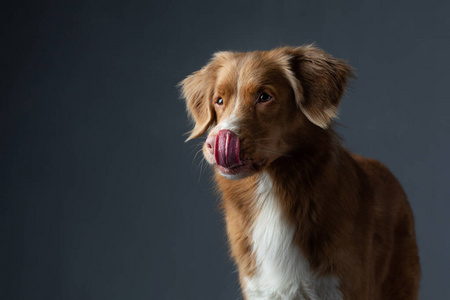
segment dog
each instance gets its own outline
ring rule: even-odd
[[[350,153],[345,149],[333,128],[338,106],[348,80],[352,75],[352,68],[343,60],[337,59],[313,45],[298,47],[283,47],[272,50],[242,53],[234,52],[219,52],[201,69],[193,73],[180,83],[181,94],[185,100],[188,113],[195,123],[188,140],[208,134],[202,149],[206,161],[215,168],[215,181],[221,196],[231,254],[237,266],[243,297],[248,300],[265,299],[326,299],[330,300],[345,299],[418,299],[420,268],[413,215],[405,193],[393,174],[381,162]]]

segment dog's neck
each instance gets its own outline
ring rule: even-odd
[[[262,173],[237,181],[231,181],[217,174],[216,179],[222,195],[227,227],[233,254],[237,260],[244,257],[251,273],[252,268],[251,247],[252,242],[251,231],[259,212],[257,204],[258,200],[258,188],[261,183],[262,176],[270,176],[272,192],[287,223],[295,226],[294,241],[300,247],[314,270],[321,273],[329,273],[333,266],[326,263],[327,251],[332,248],[323,246],[325,241],[330,245],[336,241],[335,236],[341,234],[354,217],[356,212],[348,209],[358,207],[355,203],[360,189],[355,163],[348,163],[351,159],[348,153],[340,144],[336,135],[332,131],[324,132],[321,139],[316,138],[320,143],[313,144],[309,143],[307,148],[301,145],[294,151],[272,162]],[[339,176],[340,172],[347,175],[345,179]],[[347,197],[353,193],[354,197]]]
[[[275,160],[261,172],[249,178],[237,181],[231,181],[217,176],[216,178],[223,195],[223,203],[227,224],[227,229],[233,254],[239,265],[242,284],[247,285],[247,292],[254,295],[257,300],[259,292],[280,293],[287,299],[294,299],[288,292],[298,293],[302,288],[302,284],[313,286],[319,290],[322,283],[314,274],[323,274],[329,278],[333,278],[335,267],[329,259],[336,243],[342,240],[342,229],[349,229],[347,224],[353,217],[345,210],[351,199],[344,199],[341,189],[345,189],[345,194],[349,196],[349,188],[357,192],[358,186],[357,177],[339,178],[339,170],[342,160],[349,159],[348,153],[330,136],[323,143],[301,148]],[[330,279],[329,284],[336,286],[334,279]],[[353,173],[346,169],[343,174]],[[330,293],[337,292],[334,287]],[[291,269],[294,264],[297,268]]]

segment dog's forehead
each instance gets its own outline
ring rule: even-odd
[[[289,56],[277,51],[257,51],[244,53],[230,52],[220,52],[215,55],[215,58],[220,66],[217,75],[217,86],[223,89],[236,92],[239,86],[244,87],[263,85],[269,83],[276,77],[283,74],[282,69],[288,66]]]

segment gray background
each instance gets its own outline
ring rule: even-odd
[[[404,186],[414,210],[423,271],[421,299],[450,299],[449,171],[450,1],[442,1],[267,1],[185,1],[142,1],[15,2],[1,7],[0,150],[0,299],[238,299],[240,295],[233,265],[228,257],[222,220],[207,167],[201,171],[200,157],[194,158],[200,141],[185,143],[183,134],[190,128],[175,85],[187,75],[201,67],[214,51],[268,49],[283,45],[297,45],[314,42],[337,57],[347,59],[356,69],[359,78],[352,81],[341,107],[339,131],[352,151],[381,160],[388,165]]]

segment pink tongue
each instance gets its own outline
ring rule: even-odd
[[[226,168],[231,168],[242,164],[239,157],[239,140],[237,136],[233,132],[229,130],[220,130],[216,137],[214,153],[216,162],[219,165]]]

